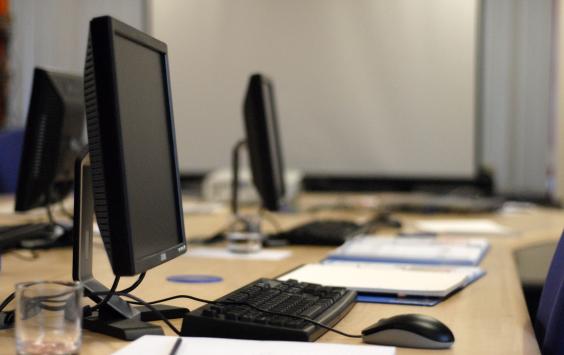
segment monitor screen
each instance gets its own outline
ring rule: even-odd
[[[169,117],[165,67],[163,54],[121,36],[116,35],[114,42],[117,88],[119,100],[119,109],[126,183],[128,188],[128,200],[131,232],[135,239],[134,247],[138,257],[143,257],[161,250],[164,245],[174,245],[181,242],[176,232],[175,196],[173,166],[171,159],[168,137],[169,135],[167,121]]]
[[[247,144],[250,158],[253,181],[261,198],[262,206],[270,211],[277,211],[285,208],[285,187],[283,155],[278,127],[276,107],[274,95],[274,88],[271,80],[261,74],[254,74],[250,78],[244,104],[244,116]]]
[[[272,172],[273,182],[276,190],[280,194],[279,198],[283,198],[285,193],[283,162],[282,151],[280,139],[280,135],[278,131],[277,117],[274,96],[274,92],[272,81],[262,80],[262,91],[264,99],[267,137],[269,145],[270,158],[272,161]]]
[[[92,19],[90,30],[90,47],[85,68],[85,91],[87,106],[88,130],[96,214],[101,233],[115,274],[123,276],[137,274],[180,255],[186,250],[179,178],[177,163],[172,107],[170,91],[166,44],[110,17]],[[97,179],[97,172],[103,177]]]

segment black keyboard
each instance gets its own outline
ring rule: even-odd
[[[342,244],[349,238],[361,233],[363,230],[363,226],[350,221],[334,220],[321,220],[304,224],[283,232],[268,236],[270,241],[281,240],[287,241],[289,244],[316,245],[324,245],[337,246]]]
[[[42,232],[49,225],[45,224],[25,224],[21,225],[1,226],[0,229],[0,250],[12,249],[20,246],[21,242],[26,240],[33,239],[37,238],[37,234]]]
[[[52,225],[48,223],[31,223],[33,224],[28,224],[5,226],[0,226],[0,252],[15,248],[42,248],[52,246],[65,245],[69,243],[60,238],[69,232],[59,225]]]
[[[263,310],[290,315],[306,317],[328,326],[333,326],[350,311],[355,302],[356,292],[339,287],[330,287],[307,283],[300,283],[294,280],[280,281],[269,279],[260,279],[217,300],[224,304],[209,304],[199,308],[185,315],[182,326],[181,332],[183,336],[212,337],[265,340],[314,341],[326,332],[327,330],[308,321],[281,315],[274,315],[250,308],[247,303]],[[245,305],[239,304],[228,304],[229,302],[245,303]]]

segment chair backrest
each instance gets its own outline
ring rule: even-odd
[[[537,337],[542,353],[546,355],[564,355],[564,232],[558,244],[543,288],[535,321],[535,329]]]
[[[11,130],[4,132],[0,132],[0,193],[15,193],[17,185],[23,140],[23,130]]]

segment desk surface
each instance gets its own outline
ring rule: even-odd
[[[441,320],[451,328],[456,338],[455,346],[441,354],[538,354],[539,350],[525,305],[513,257],[513,249],[548,240],[557,240],[564,225],[564,211],[545,209],[536,209],[525,212],[486,216],[518,230],[513,237],[491,237],[492,247],[482,264],[488,275],[436,306],[428,307],[358,303],[336,327],[349,332],[357,333],[380,318],[403,313],[421,313],[433,316]],[[183,256],[150,271],[142,284],[134,293],[140,297],[149,300],[180,294],[188,294],[206,298],[217,298],[260,277],[273,277],[301,264],[321,260],[332,249],[323,247],[292,247],[292,257],[281,261],[219,260]],[[13,289],[13,285],[18,282],[40,279],[54,279],[67,280],[71,278],[72,250],[53,250],[39,252],[39,258],[33,261],[22,261],[15,252],[3,256],[0,277],[0,298],[4,299]],[[228,214],[186,215],[187,238],[208,235],[220,229],[229,219]],[[81,354],[106,354],[125,346],[126,342],[85,331]],[[215,284],[178,284],[165,281],[169,274],[203,273],[222,276],[225,281]],[[95,242],[95,262],[94,275],[108,286],[113,279],[101,242]],[[275,217],[284,228],[317,217],[317,213],[297,216],[279,215]],[[2,352],[15,353],[12,330],[0,331],[0,347]],[[361,340],[347,338],[331,333],[327,333],[318,341],[327,342],[359,344]],[[4,209],[0,211],[0,224],[19,223],[30,216],[23,217],[7,214]],[[362,217],[362,212],[330,212],[329,214],[344,217]],[[169,304],[188,306],[191,310],[201,305],[196,302],[177,300]],[[409,349],[398,349],[398,354],[418,354],[424,351]],[[0,208],[12,203],[10,198],[0,199]],[[413,217],[400,216],[407,225]],[[121,284],[125,286],[134,280],[125,279]],[[181,321],[173,321],[180,328]],[[172,334],[167,328],[163,327],[168,334]]]

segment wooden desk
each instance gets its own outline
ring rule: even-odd
[[[357,333],[380,318],[402,313],[421,313],[434,316],[446,323],[455,334],[456,342],[452,349],[440,353],[446,354],[538,354],[539,350],[528,315],[522,294],[512,252],[516,248],[541,241],[558,239],[564,224],[564,212],[544,209],[537,209],[528,212],[508,215],[488,216],[519,231],[515,237],[491,237],[492,247],[482,264],[488,273],[485,277],[435,307],[422,307],[360,303],[338,324],[337,328],[350,332]],[[330,248],[320,247],[292,247],[293,255],[284,261],[251,261],[207,259],[190,257],[180,257],[149,272],[143,283],[134,294],[149,300],[180,294],[189,294],[207,298],[217,298],[260,277],[273,277],[300,264],[320,260],[329,252]],[[42,251],[36,261],[22,261],[13,254],[3,256],[0,277],[0,299],[7,297],[16,282],[40,279],[56,279],[67,280],[71,278],[71,250]],[[189,238],[202,235],[208,235],[223,226],[229,218],[224,214],[210,216],[186,215],[186,226]],[[85,331],[81,354],[107,354],[120,348],[128,343]],[[224,282],[213,284],[178,284],[165,281],[169,274],[204,273],[223,277]],[[99,241],[95,246],[95,276],[108,285],[114,280],[102,246]],[[0,353],[14,353],[13,330],[0,331]],[[360,340],[347,338],[327,332],[319,341],[327,342],[359,344]],[[312,216],[277,216],[283,227],[302,222]],[[194,308],[200,306],[197,302],[177,300],[169,303]],[[0,224],[21,219],[5,214],[0,214]],[[424,354],[422,350],[398,349],[398,354]],[[360,215],[353,212],[344,213],[339,212],[341,216],[353,217]],[[401,216],[407,225],[412,217]],[[134,280],[126,280],[120,284],[125,286]],[[174,321],[178,328],[182,322]],[[167,328],[163,327],[168,334],[172,334]],[[9,198],[3,203],[12,203]]]

